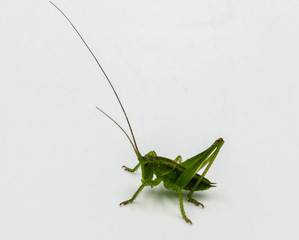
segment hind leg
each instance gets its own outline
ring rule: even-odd
[[[202,206],[200,207],[204,208],[204,205],[200,202],[196,200],[190,196],[189,195],[188,193],[187,197],[187,201],[188,201],[196,205],[197,206]]]
[[[191,220],[188,218],[187,218],[184,208],[183,203],[183,199],[181,191],[181,189],[177,189],[177,190],[179,197],[180,206],[181,214],[183,218],[187,223],[192,224]]]

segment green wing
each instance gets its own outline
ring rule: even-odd
[[[215,149],[215,145],[214,147],[213,145],[207,149],[206,150],[191,158],[190,158],[180,164],[184,167],[187,168],[191,167],[191,166],[196,164],[199,165],[203,164],[203,161],[204,163],[206,159],[206,155]],[[199,170],[203,167],[205,166],[203,165]]]
[[[212,164],[218,153],[223,144],[224,143],[222,139],[220,140],[216,140],[213,145],[203,152],[189,159],[182,163],[183,166],[187,169],[177,178],[176,183],[179,187],[184,188],[197,172],[201,169],[207,164],[208,164],[201,177],[200,181],[202,180]]]

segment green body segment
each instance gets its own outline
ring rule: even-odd
[[[214,186],[208,179],[204,178],[206,173],[216,157],[224,142],[222,138],[220,138],[213,143],[211,147],[199,154],[179,164],[177,161],[155,155],[156,154],[153,150],[144,156],[139,156],[138,159],[142,169],[142,182],[145,183],[153,181],[154,174],[156,177],[155,181],[163,181],[164,185],[167,189],[177,190],[178,188],[181,189],[195,191],[201,191],[206,190]],[[196,174],[199,170],[206,166],[207,166],[202,175]],[[179,157],[176,159],[180,159],[180,155]]]
[[[152,180],[153,174],[157,177],[155,178],[163,181],[165,188],[177,191],[177,186],[176,181],[186,170],[186,168],[174,161],[163,157],[150,155],[145,157],[140,161],[145,163],[141,165],[143,165],[143,181],[147,182],[148,180]],[[213,186],[211,182],[207,178],[203,178],[194,191],[201,191],[206,190]],[[200,178],[202,176],[196,173],[186,185],[181,188],[187,190],[192,190],[196,183]]]

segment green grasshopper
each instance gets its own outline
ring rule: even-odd
[[[98,107],[96,108],[117,125],[124,134],[125,134],[133,148],[139,163],[134,168],[130,168],[123,166],[124,170],[131,172],[135,172],[140,166],[142,173],[141,185],[130,199],[119,204],[122,206],[133,202],[144,187],[148,186],[153,187],[159,185],[162,181],[165,188],[171,190],[178,192],[181,215],[186,222],[192,224],[190,220],[186,215],[183,204],[182,190],[186,190],[190,192],[187,195],[187,200],[198,206],[204,207],[204,205],[193,198],[192,195],[195,191],[203,191],[215,186],[212,182],[205,178],[205,176],[211,166],[225,141],[221,137],[213,143],[209,148],[195,156],[182,162],[181,156],[179,156],[173,160],[163,157],[157,155],[155,151],[151,151],[144,156],[139,152],[133,131],[125,110],[116,91],[107,75],[99,62],[81,35],[73,24],[69,19],[54,3],[50,2],[55,7],[59,10],[68,21],[77,33],[91,54],[107,80],[115,95],[125,117],[131,134],[132,140],[124,129],[112,118]],[[205,167],[201,175],[196,173]]]

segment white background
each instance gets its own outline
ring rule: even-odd
[[[140,172],[129,174],[121,169],[122,164],[133,167],[137,160],[127,139],[106,117],[96,110],[96,106],[101,107],[127,128],[120,109],[109,86],[81,41],[64,18],[48,1],[36,0],[24,1],[0,0],[0,239],[7,240],[14,239],[201,239],[298,239],[299,210],[298,187],[298,152],[299,114],[298,81],[299,3],[294,0],[258,0],[246,1],[224,0],[131,0],[124,1],[80,0],[55,0],[56,4],[64,10],[88,42],[114,84],[131,120],[141,152],[156,151],[159,155],[171,158],[181,155],[186,159],[209,147],[217,138],[224,137],[225,144],[207,175],[208,179],[217,183],[217,187],[194,196],[206,206],[202,209],[185,202],[185,211],[194,224],[190,226],[181,219],[177,194],[161,187],[145,189],[133,204],[122,208],[117,204],[130,198],[140,185]]]

